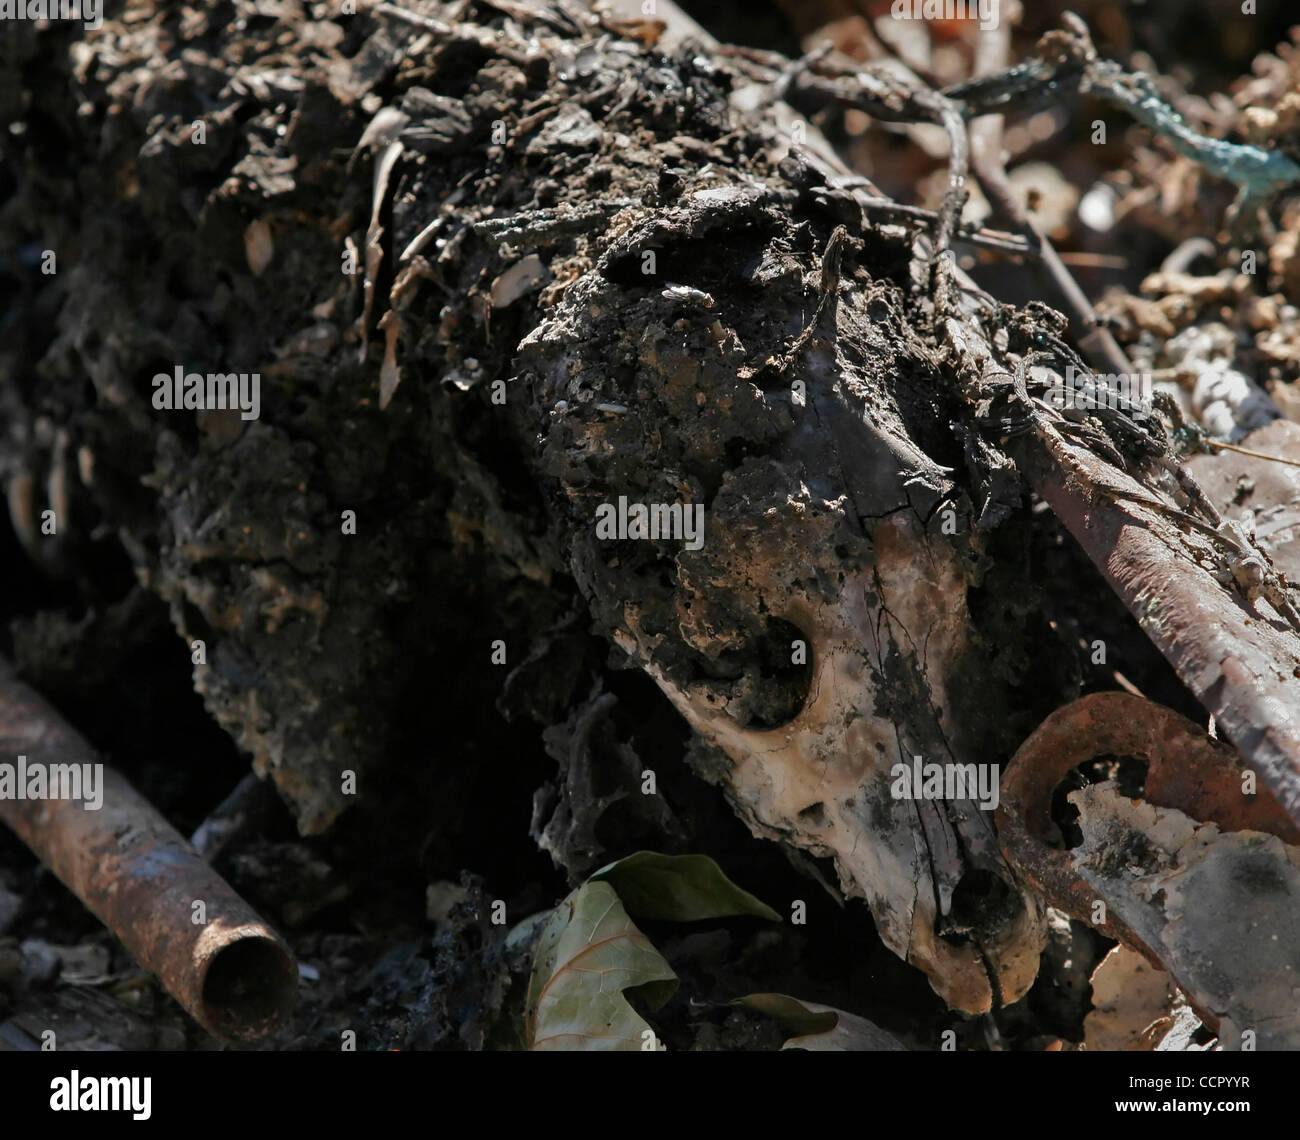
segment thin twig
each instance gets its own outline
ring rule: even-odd
[[[1008,232],[989,228],[960,225],[954,233],[954,239],[980,248],[1025,256],[1037,256],[1037,251],[1022,236]],[[922,223],[928,227],[933,227],[939,218],[936,212],[883,197],[855,193],[856,199],[867,213]],[[857,189],[857,180],[845,179],[836,183],[837,188]]]
[[[380,3],[372,10],[377,14],[448,37],[456,36],[456,29],[451,25],[431,17],[403,9],[388,3]]]
[[[772,85],[769,95],[769,102],[782,102],[786,100],[796,79],[823,59],[833,49],[833,45],[829,40],[819,45],[785,67],[777,79]]]
[[[1260,452],[1224,442],[1207,439],[1203,442],[1209,446],[1238,453],[1251,457],[1296,467],[1300,467],[1300,461],[1285,458]]]
[[[841,265],[844,246],[849,242],[848,232],[842,224],[833,231],[823,252],[818,303],[814,314],[777,366],[778,371],[784,371],[790,368],[821,322],[826,311],[834,304],[840,281]]]

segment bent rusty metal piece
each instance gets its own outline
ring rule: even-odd
[[[1080,872],[1075,852],[1049,846],[1056,830],[1050,816],[1054,790],[1073,768],[1099,756],[1133,756],[1149,763],[1144,790],[1147,803],[1177,810],[1194,820],[1215,822],[1222,832],[1268,833],[1291,845],[1300,844],[1300,831],[1266,787],[1250,798],[1242,792],[1246,767],[1235,750],[1210,737],[1194,723],[1167,708],[1126,692],[1093,693],[1058,709],[1031,734],[1004,769],[1001,801],[995,818],[1004,855],[1053,906],[1129,946],[1162,970],[1169,970],[1170,947],[1145,936],[1119,916],[1120,906]],[[1200,1019],[1217,1031],[1219,1020],[1206,1001],[1195,999],[1196,985],[1184,986]],[[1103,896],[1107,904],[1100,922],[1094,905]],[[1180,958],[1178,974],[1188,964]]]
[[[0,817],[112,932],[132,954],[204,1028],[221,1038],[249,1041],[270,1035],[285,1023],[296,1001],[297,967],[289,947],[120,774],[103,764],[100,808],[88,809],[85,799],[0,799]],[[0,659],[0,756],[11,765],[22,754],[29,766],[102,764],[93,748],[37,693],[14,677],[11,664]],[[195,923],[196,903],[202,901],[205,921]]]
[[[1134,695],[1116,691],[1091,694],[1060,708],[1045,720],[1022,745],[1004,770],[996,819],[1000,842],[1009,861],[1024,873],[1050,904],[1090,924],[1097,892],[1079,875],[1070,852],[1048,846],[1053,836],[1051,805],[1054,790],[1073,768],[1101,755],[1132,756],[1147,760],[1146,799],[1153,804],[1176,809],[1196,820],[1217,823],[1223,831],[1251,830],[1271,833],[1289,844],[1300,844],[1300,832],[1267,788],[1250,798],[1242,794],[1242,778],[1245,768],[1235,750],[1209,737],[1199,726],[1171,710]],[[1159,963],[1159,958],[1111,913],[1106,922],[1094,925],[1108,936],[1119,939]]]

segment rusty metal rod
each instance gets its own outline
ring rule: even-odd
[[[38,693],[15,678],[12,664],[0,657],[0,817],[204,1028],[224,1040],[249,1041],[267,1036],[285,1024],[297,997],[297,965],[288,946],[121,775],[102,763],[93,749]],[[26,798],[33,791],[46,798]]]

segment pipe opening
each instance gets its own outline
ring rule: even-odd
[[[295,1004],[297,992],[297,970],[292,958],[279,943],[270,938],[255,936],[238,940],[218,951],[210,963],[203,982],[203,1005],[210,1027],[219,1035],[240,1038],[261,1037],[278,1029],[288,1018]]]

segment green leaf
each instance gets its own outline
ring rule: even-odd
[[[649,1010],[660,1008],[677,989],[677,977],[662,956],[633,924],[610,883],[592,881],[570,894],[555,910],[538,943],[526,1004],[527,1041],[529,1049],[642,1050],[650,1027],[628,1002],[624,994],[633,990]]]
[[[612,885],[629,913],[641,918],[689,921],[739,915],[752,915],[779,922],[781,916],[756,897],[732,883],[715,861],[704,855],[671,856],[651,851],[641,851],[603,867],[593,874],[590,881],[605,881]]]
[[[900,1041],[865,1018],[828,1006],[776,993],[756,993],[737,999],[735,1003],[776,1018],[795,1034],[783,1044],[783,1049],[804,1049],[812,1051],[902,1051],[907,1048]]]

